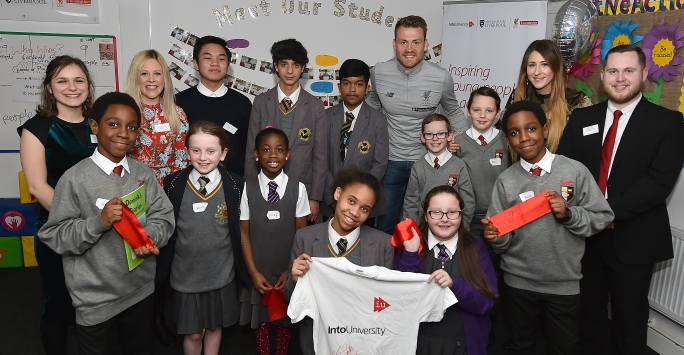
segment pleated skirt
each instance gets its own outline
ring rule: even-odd
[[[237,284],[235,279],[221,289],[198,293],[183,293],[174,290],[174,300],[175,318],[178,334],[196,334],[200,333],[205,329],[214,329],[220,326],[225,327],[231,326],[238,321],[239,313],[239,304],[237,294]]]

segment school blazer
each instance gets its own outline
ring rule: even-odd
[[[329,206],[334,200],[332,185],[335,174],[341,170],[354,166],[375,176],[380,182],[384,178],[389,156],[389,149],[387,120],[384,115],[365,103],[361,107],[350,138],[345,160],[343,163],[340,156],[340,132],[345,121],[344,104],[340,103],[335,106],[326,110],[328,125],[328,170],[325,183],[324,200],[325,205],[320,210],[327,216],[332,215],[334,211]],[[371,213],[370,218],[384,214],[384,202],[380,196]]]
[[[296,234],[292,249],[287,282],[284,289],[285,299],[289,303],[295,287],[291,276],[292,265],[295,259],[304,253],[312,257],[332,257],[328,249],[329,242],[328,233],[329,219],[328,221],[300,229]],[[393,263],[394,252],[390,242],[391,237],[385,233],[361,224],[360,236],[361,240],[356,248],[360,248],[361,258],[360,266],[382,266],[393,270]],[[306,316],[300,323],[300,344],[303,355],[314,355],[313,346],[313,320]]]
[[[673,250],[666,201],[673,189],[684,163],[684,124],[682,120],[682,114],[651,103],[642,97],[631,116],[620,141],[609,176],[607,188],[609,204],[615,214],[614,229],[608,229],[600,232],[613,238],[615,251],[621,261],[629,265],[646,265],[673,258]],[[603,135],[607,108],[607,101],[593,106],[575,109],[570,117],[561,139],[557,154],[561,154],[581,162],[588,168],[597,182],[599,175]],[[598,133],[585,135],[583,128],[598,125]]]
[[[323,193],[325,186],[325,178],[327,171],[327,129],[325,111],[322,102],[302,88],[297,102],[297,106],[289,140],[290,156],[284,168],[287,175],[305,185],[309,199],[323,201]],[[260,170],[253,154],[256,135],[267,126],[280,127],[280,116],[277,86],[264,93],[255,97],[250,117],[245,160],[245,177],[256,176]]]
[[[251,287],[252,283],[247,270],[242,253],[241,233],[239,224],[240,220],[238,211],[244,185],[243,179],[238,175],[219,167],[219,170],[223,184],[223,188],[229,219],[229,228],[237,278],[244,286]],[[193,168],[191,165],[185,169],[178,171],[168,176],[164,180],[164,189],[174,207],[174,211],[175,221],[177,222],[180,207],[184,193],[186,188],[189,175]],[[175,241],[178,235],[177,230],[174,228],[174,232],[169,241],[171,256],[175,250]]]

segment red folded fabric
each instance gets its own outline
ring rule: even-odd
[[[412,218],[409,218],[397,224],[395,227],[394,233],[391,240],[391,244],[403,251],[403,242],[412,239],[413,235],[412,229],[414,227],[419,237],[422,241],[422,236],[420,231],[416,223]],[[420,253],[423,247],[422,242],[421,243],[418,252]]]
[[[273,289],[268,291],[263,295],[262,300],[262,304],[268,309],[269,319],[272,322],[287,317],[287,310],[288,306],[285,300],[284,295],[284,290],[277,290]]]
[[[138,218],[135,214],[127,205],[123,204],[123,212],[121,220],[113,223],[113,226],[117,231],[130,246],[134,250],[142,246],[150,248],[156,247],[155,245],[148,236]]]
[[[552,196],[545,196],[550,190],[546,190],[535,196],[508,209],[494,216],[489,218],[489,222],[498,229],[498,235],[501,236],[525,225],[545,215],[552,212],[549,201]]]

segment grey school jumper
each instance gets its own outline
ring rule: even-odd
[[[507,285],[516,288],[543,293],[561,295],[573,295],[579,293],[579,281],[582,276],[580,263],[585,247],[585,237],[589,237],[603,230],[614,218],[614,214],[599,189],[591,174],[584,165],[576,161],[557,154],[552,163],[551,173],[538,177],[523,169],[519,162],[510,167],[499,176],[495,184],[487,216],[493,216],[504,210],[521,202],[520,194],[531,190],[535,195],[547,190],[557,191],[566,200],[571,216],[568,222],[561,223],[550,213],[510,233],[500,237],[492,246],[496,252],[502,255],[501,267],[504,272],[504,280]]]
[[[63,256],[63,263],[66,282],[76,311],[76,321],[79,325],[88,326],[99,324],[108,320],[147,297],[154,291],[156,261],[154,256],[149,257],[132,271],[128,270],[123,239],[114,228],[107,228],[102,225],[101,210],[95,205],[98,199],[109,200],[132,192],[141,185],[145,184],[147,209],[145,230],[152,241],[160,248],[166,245],[174,229],[173,207],[158,182],[153,171],[145,165],[133,159],[128,159],[130,172],[121,177],[113,174],[107,175],[90,158],[86,158],[65,172],[57,184],[48,221],[39,232],[39,238],[52,249]]]
[[[387,116],[389,139],[389,160],[396,161],[417,161],[426,153],[426,149],[420,139],[421,125],[424,118],[433,113],[442,113],[450,120],[452,131],[464,131],[470,126],[455,96],[453,88],[454,84],[452,77],[446,70],[435,64],[423,60],[416,68],[408,71],[403,69],[397,59],[392,59],[386,62],[377,63],[371,73],[371,89],[366,101],[369,105]]]
[[[466,134],[461,134],[456,138],[456,142],[460,147],[456,154],[467,164],[470,173],[473,177],[471,181],[474,190],[476,205],[474,215],[474,219],[481,219],[485,217],[491,200],[492,189],[498,176],[509,167],[510,163],[507,152],[507,142],[504,138],[503,132],[499,131],[497,135],[484,147]],[[500,159],[500,165],[493,165],[491,159]]]
[[[463,212],[461,221],[467,226],[469,226],[473,216],[475,201],[475,197],[469,172],[466,163],[456,156],[452,156],[445,164],[436,169],[422,157],[413,165],[404,200],[402,218],[412,218],[419,224],[422,217],[422,204],[428,192],[435,187],[441,185],[448,185],[454,187],[464,201],[465,206]]]

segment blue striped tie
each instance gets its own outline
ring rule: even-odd
[[[280,198],[278,192],[277,194],[276,190],[278,186],[274,181],[270,181],[268,184],[269,190],[267,199],[269,203],[274,203],[278,202]]]

